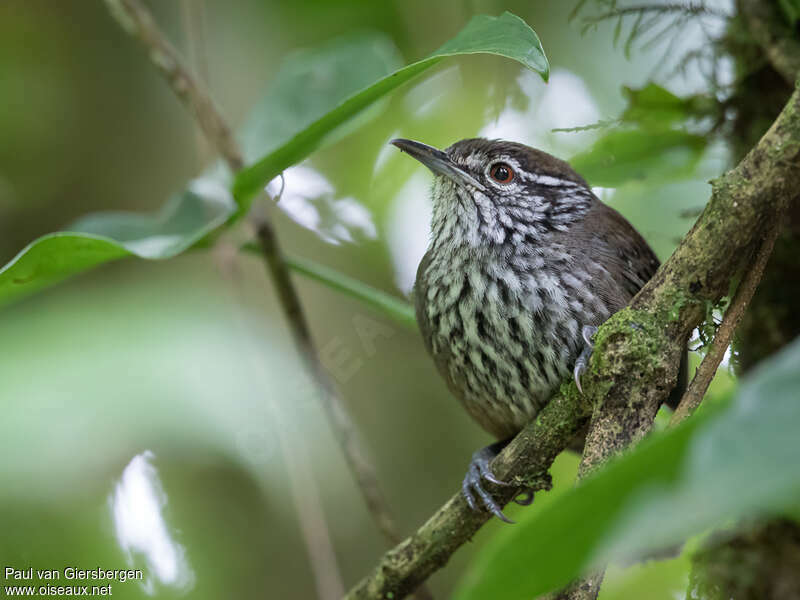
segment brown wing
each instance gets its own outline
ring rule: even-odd
[[[645,240],[627,220],[614,209],[596,200],[582,222],[572,227],[568,234],[572,239],[572,243],[582,247],[590,259],[603,265],[611,278],[599,278],[595,283],[601,288],[595,291],[614,300],[611,303],[616,311],[626,304],[656,272],[660,263],[657,257]]]
[[[630,223],[614,209],[597,200],[587,214],[584,221],[569,233],[583,238],[589,253],[602,259],[619,287],[616,310],[620,309],[652,278],[661,263],[646,241]],[[666,401],[667,405],[675,409],[687,387],[688,377],[688,351],[682,355],[676,386]],[[614,295],[613,290],[603,290],[604,295]]]

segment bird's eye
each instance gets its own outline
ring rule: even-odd
[[[490,168],[490,175],[497,183],[508,184],[513,180],[514,172],[510,166],[504,163],[497,163]]]

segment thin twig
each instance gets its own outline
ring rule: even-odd
[[[322,393],[323,407],[336,437],[340,443],[346,460],[353,473],[370,512],[384,537],[391,543],[396,543],[400,538],[386,501],[378,483],[374,468],[367,459],[356,434],[356,428],[335,391],[333,383],[323,368],[312,340],[307,322],[272,225],[265,217],[256,224],[258,239],[284,313],[299,351]],[[186,69],[176,51],[156,25],[148,9],[138,0],[105,0],[111,13],[127,32],[136,38],[147,48],[150,59],[167,80],[173,90],[195,116],[202,130],[233,171],[239,171],[244,164],[241,152],[232,135],[229,127],[216,108],[208,93]]]
[[[550,130],[553,133],[570,133],[581,132],[599,129],[604,129],[621,125],[623,121],[621,118],[615,118],[613,119],[605,119],[585,125],[572,127],[558,128],[554,128]]]
[[[670,425],[676,425],[693,413],[700,404],[721,362],[745,311],[760,281],[780,230],[780,224],[776,223],[764,239],[757,252],[754,262],[741,281],[717,331],[710,348],[704,357],[670,421]]]
[[[323,408],[342,449],[346,460],[360,488],[368,508],[385,538],[395,544],[401,539],[377,480],[373,467],[367,460],[359,442],[356,428],[335,390],[334,385],[324,368],[314,345],[305,315],[295,288],[291,282],[289,273],[270,223],[265,218],[255,222],[257,238],[277,294],[290,326],[294,341],[309,370],[320,388]]]
[[[214,104],[209,94],[184,66],[177,52],[158,27],[148,9],[138,0],[105,0],[110,12],[115,19],[129,34],[137,39],[146,47],[151,61],[167,80],[173,91],[195,117],[197,122],[209,141],[225,160],[233,171],[239,171],[244,165],[242,155],[227,124]]]

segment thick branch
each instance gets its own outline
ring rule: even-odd
[[[498,476],[526,482],[527,478],[542,480],[553,459],[585,423],[594,405],[603,408],[594,411],[594,433],[587,442],[586,465],[601,464],[606,457],[647,433],[658,408],[674,385],[681,356],[690,332],[703,321],[708,303],[715,304],[727,293],[730,279],[746,270],[755,249],[777,220],[800,185],[800,94],[795,90],[776,122],[738,166],[713,182],[711,198],[701,216],[672,255],[626,309],[613,316],[597,333],[591,367],[583,382],[585,397],[578,396],[573,384],[567,385],[497,458],[492,468]],[[345,598],[401,598],[446,562],[455,550],[475,533],[488,517],[472,513],[457,494],[413,535],[383,557],[376,568],[353,589]],[[500,492],[498,499],[508,501],[514,492]]]
[[[282,308],[299,351],[321,391],[323,408],[364,497],[368,508],[383,535],[392,543],[397,543],[400,537],[378,483],[376,474],[358,440],[356,429],[335,389],[333,382],[322,367],[296,290],[291,280],[286,262],[271,223],[263,218],[256,225],[258,239]],[[225,121],[216,108],[208,93],[183,64],[177,53],[157,26],[147,8],[138,0],[105,0],[111,13],[124,29],[144,45],[152,62],[164,76],[174,91],[195,117],[204,134],[220,153],[234,172],[244,166],[242,155]]]

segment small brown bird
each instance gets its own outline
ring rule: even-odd
[[[414,296],[417,319],[427,348],[452,391],[479,424],[501,441],[475,452],[461,489],[471,508],[476,509],[475,493],[492,513],[507,521],[497,503],[482,486],[483,479],[500,484],[489,468],[492,459],[547,404],[561,383],[572,374],[578,386],[592,349],[591,337],[599,325],[624,306],[656,272],[660,262],[647,243],[622,215],[599,200],[583,178],[564,161],[519,143],[479,139],[461,140],[443,151],[412,140],[396,139],[390,142],[429,168],[435,176],[432,188],[433,209],[430,244],[417,270]]]

